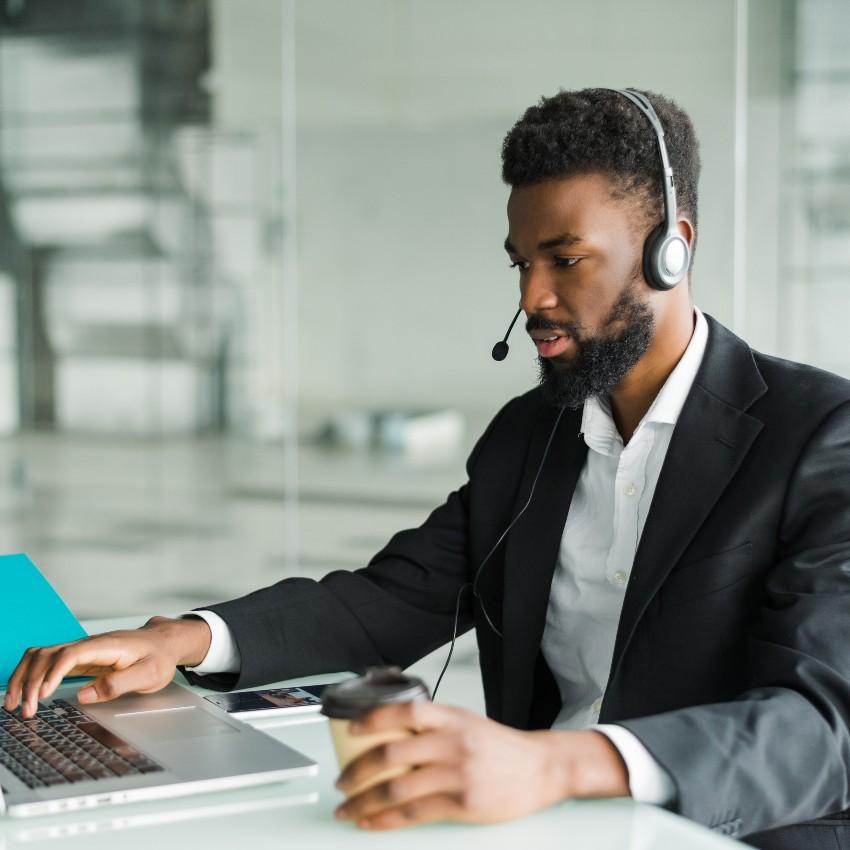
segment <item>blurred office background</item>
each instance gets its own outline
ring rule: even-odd
[[[488,354],[513,314],[519,292],[502,250],[507,192],[499,179],[501,138],[527,105],[560,88],[637,86],[669,94],[690,112],[702,143],[700,234],[693,284],[697,303],[761,349],[850,375],[850,8],[844,0],[526,0],[524,4],[463,0],[0,0],[0,552],[28,551],[81,617],[179,611],[286,577],[360,567],[396,529],[416,524],[464,478],[463,456],[494,411],[535,382],[534,350],[518,331],[507,362],[494,364]]]

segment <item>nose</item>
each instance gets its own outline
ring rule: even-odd
[[[558,298],[552,281],[545,268],[537,268],[532,264],[522,277],[520,284],[521,295],[520,306],[527,316],[555,309],[558,304]]]

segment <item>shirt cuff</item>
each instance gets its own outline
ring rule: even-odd
[[[603,724],[590,727],[595,731],[604,734],[618,750],[628,769],[630,793],[637,802],[665,806],[673,802],[675,798],[675,786],[670,776],[657,762],[638,738],[631,732],[623,727],[611,724]]]
[[[211,641],[207,654],[198,666],[184,668],[201,676],[217,673],[238,673],[241,668],[241,654],[229,627],[223,619],[212,611],[204,610],[196,610],[179,615],[181,619],[194,617],[202,619],[208,624],[211,632]]]

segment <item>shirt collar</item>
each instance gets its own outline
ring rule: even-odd
[[[675,426],[702,361],[708,338],[708,328],[706,320],[701,311],[694,307],[695,327],[690,341],[685,351],[637,427],[635,433],[647,422],[663,423]],[[588,446],[599,453],[609,455],[622,446],[622,439],[613,420],[608,398],[591,397],[584,402],[581,431]]]

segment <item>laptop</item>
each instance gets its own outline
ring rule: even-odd
[[[19,709],[11,713],[0,707],[0,812],[13,817],[28,817],[113,804],[158,799],[288,780],[318,774],[317,763],[256,729],[231,718],[185,688],[173,683],[159,692],[146,695],[127,695],[108,703],[82,706],[76,699],[77,686],[62,686],[49,698],[40,702],[36,718],[22,720]]]

